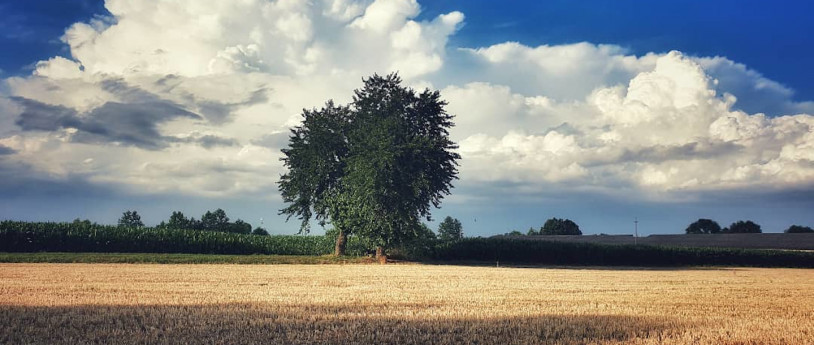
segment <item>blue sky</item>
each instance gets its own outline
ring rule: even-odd
[[[724,226],[738,219],[753,219],[774,233],[794,224],[814,225],[814,134],[814,69],[809,66],[814,47],[813,3],[804,1],[769,2],[517,1],[508,6],[491,1],[413,1],[409,0],[281,2],[252,1],[241,5],[200,2],[139,3],[84,1],[0,1],[0,171],[0,219],[69,220],[78,217],[112,223],[126,209],[138,209],[148,223],[158,223],[176,209],[197,217],[207,209],[224,208],[229,215],[259,226],[260,218],[273,233],[295,233],[297,222],[286,223],[275,213],[281,206],[274,183],[282,170],[277,161],[287,128],[296,123],[299,109],[316,106],[329,98],[346,101],[363,76],[398,70],[410,86],[439,88],[459,120],[452,137],[460,143],[463,157],[460,181],[435,218],[451,215],[462,219],[467,234],[486,235],[538,227],[549,217],[569,217],[589,233],[627,233],[638,216],[642,233],[677,233],[698,217],[717,219]]]

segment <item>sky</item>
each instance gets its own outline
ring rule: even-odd
[[[346,104],[365,76],[398,72],[408,87],[439,89],[457,126],[450,133],[461,155],[459,179],[429,225],[448,215],[461,219],[466,235],[485,236],[541,226],[550,217],[573,219],[586,234],[631,234],[638,218],[640,235],[679,233],[697,218],[711,218],[726,226],[735,221],[750,219],[762,225],[765,232],[779,232],[793,224],[814,226],[814,69],[810,65],[814,44],[811,2],[694,1],[513,1],[509,5],[492,1],[336,0],[247,0],[224,2],[192,0],[124,1],[0,1],[0,8],[0,219],[66,221],[79,218],[114,224],[124,210],[137,210],[149,226],[166,219],[176,210],[195,217],[217,208],[278,235],[297,233],[299,221],[287,221],[276,212],[283,207],[275,182],[285,171],[279,159],[291,127],[299,124],[301,109],[318,107],[330,99]]]

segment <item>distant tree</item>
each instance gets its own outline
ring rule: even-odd
[[[252,231],[252,225],[243,221],[240,218],[233,223],[227,223],[226,230],[227,232],[243,234],[250,234]]]
[[[814,229],[810,228],[812,227],[796,225],[792,225],[787,229],[783,232],[788,233],[814,233]]]
[[[463,238],[463,233],[462,226],[461,222],[457,219],[447,216],[439,225],[438,232],[438,236],[440,240],[445,241],[452,241],[459,240]]]
[[[166,226],[171,229],[192,229],[193,222],[185,217],[183,213],[179,211],[173,211]]]
[[[510,232],[505,234],[505,235],[514,236],[523,236],[523,233],[517,230],[513,230]]]
[[[193,217],[190,217],[189,220],[189,224],[187,228],[187,229],[194,230],[204,230],[202,222],[198,220]]]
[[[251,233],[254,235],[259,235],[268,236],[270,235],[267,230],[261,227],[256,227]]]
[[[139,214],[135,211],[128,211],[130,210],[124,212],[121,218],[119,219],[118,224],[119,227],[135,228],[139,227],[143,227],[144,225]]]
[[[712,220],[702,218],[691,224],[685,230],[686,234],[713,234],[720,233],[722,229],[718,223]]]
[[[92,224],[90,220],[84,219],[86,220],[81,220],[78,218],[77,218],[73,220],[72,224],[75,226],[81,226],[88,227],[92,226]]]
[[[551,218],[546,221],[543,226],[540,230],[540,235],[583,235],[578,225],[569,219],[565,219]]]
[[[751,221],[747,220],[748,221],[739,221],[732,223],[729,227],[722,230],[723,233],[762,233],[761,226]]]
[[[540,233],[532,227],[530,227],[526,235],[531,236],[540,235]]]
[[[207,211],[201,218],[201,223],[203,230],[212,231],[226,231],[230,220],[226,215],[225,211],[219,208],[213,212]]]

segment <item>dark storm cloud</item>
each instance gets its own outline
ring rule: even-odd
[[[280,149],[288,145],[289,140],[290,132],[280,132],[282,133],[267,134],[259,138],[251,140],[251,144],[268,148],[273,149]]]
[[[240,102],[229,103],[205,100],[198,100],[195,96],[190,94],[186,96],[190,103],[198,105],[198,112],[202,114],[207,120],[215,124],[221,124],[229,121],[232,112],[240,108],[266,102],[268,99],[267,90],[265,87],[252,92],[250,96],[245,100]]]
[[[19,105],[23,107],[23,111],[18,118],[15,123],[25,131],[32,131],[36,130],[43,131],[54,131],[63,128],[75,128],[80,125],[80,121],[75,110],[66,107],[50,105],[24,98],[17,97],[10,98]]]
[[[8,155],[16,153],[16,150],[13,149],[0,144],[0,156],[4,155]]]
[[[70,139],[75,142],[88,143],[113,143],[138,147],[153,150],[160,149],[175,141],[174,138],[161,135],[157,129],[157,125],[179,117],[196,118],[201,117],[169,101],[158,100],[146,93],[140,94],[138,90],[123,90],[130,93],[130,97],[148,101],[139,103],[128,103],[108,102],[81,117],[72,109],[61,106],[54,106],[28,99],[18,97],[12,98],[23,107],[23,111],[15,123],[25,131],[55,131],[72,127],[78,131]]]
[[[209,149],[216,146],[234,146],[238,144],[236,140],[234,139],[221,137],[213,135],[207,135],[197,138],[197,142],[203,147]]]
[[[88,143],[96,143],[115,142],[147,149],[159,149],[167,146],[170,139],[160,134],[157,128],[158,124],[180,117],[197,118],[201,117],[170,102],[159,102],[126,104],[122,103],[109,102],[90,112],[87,120],[78,128],[78,132],[72,137],[74,141]]]
[[[88,181],[86,176],[75,174],[57,178],[50,174],[41,172],[24,163],[18,162],[5,162],[0,159],[0,197],[7,198],[34,196],[53,197],[67,196],[74,197],[99,197],[113,194],[112,189]]]
[[[199,145],[204,148],[209,149],[220,146],[235,146],[239,144],[239,142],[232,138],[228,138],[215,135],[201,135],[203,136],[184,137],[186,138],[172,137],[168,138],[169,141],[180,143],[190,143]]]

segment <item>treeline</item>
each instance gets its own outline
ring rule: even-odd
[[[750,220],[742,220],[734,222],[729,226],[722,228],[716,221],[709,219],[701,218],[689,225],[685,230],[685,234],[710,234],[745,233],[762,233],[762,229],[760,225]],[[814,233],[814,229],[808,226],[792,225],[783,232],[785,233]]]
[[[532,236],[541,235],[583,235],[578,225],[570,219],[549,218],[539,230],[532,227],[525,234],[517,230],[514,230],[503,235],[517,236],[526,235]]]
[[[685,234],[717,234],[740,233],[762,233],[762,227],[758,224],[750,220],[741,220],[734,222],[727,227],[722,227],[714,220],[701,218],[690,224],[685,230]],[[580,228],[576,223],[569,219],[549,218],[539,230],[532,227],[526,233],[516,230],[506,233],[503,235],[516,236],[526,235],[530,236],[541,235],[582,235]],[[811,227],[798,225],[792,225],[783,232],[786,233],[814,233],[814,231]]]
[[[468,238],[460,241],[441,243],[434,255],[436,259],[447,261],[462,261],[489,262],[498,265],[502,263],[516,263],[560,265],[633,266],[746,266],[769,267],[795,267],[814,268],[814,252],[724,248],[704,248],[670,247],[639,245],[609,245],[586,243],[539,241],[505,238]]]
[[[198,221],[193,217],[187,218],[181,211],[173,211],[168,221],[162,221],[156,228],[161,229],[194,230],[221,232],[244,234],[269,235],[268,231],[261,227],[253,229],[251,224],[239,219],[232,222],[223,209],[218,208],[216,211],[206,211]],[[118,227],[131,228],[137,228],[145,226],[140,216],[137,211],[131,211],[129,210],[124,212],[118,222]]]
[[[464,261],[488,264],[597,265],[663,266],[716,265],[814,268],[814,252],[715,248],[689,248],[552,242],[505,238],[471,238],[441,239],[426,227],[426,236],[401,243],[393,248],[391,258],[418,260]],[[323,236],[282,235],[264,236],[209,231],[109,226],[81,223],[39,223],[4,221],[0,224],[0,252],[106,252],[135,253],[248,254],[311,255],[325,255],[333,252],[335,236]],[[349,255],[362,256],[370,253],[375,243],[358,236],[350,236],[345,249]]]

